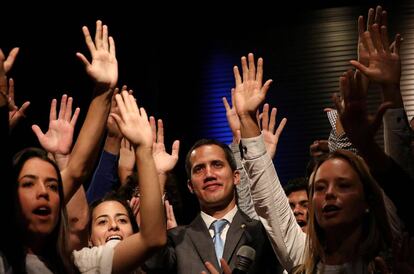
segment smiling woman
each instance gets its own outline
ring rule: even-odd
[[[131,208],[124,200],[117,198],[115,194],[108,194],[108,196],[94,202],[90,207],[90,220],[89,224],[90,238],[90,244],[94,246],[100,246],[111,240],[122,240],[127,237],[138,231],[138,226]]]

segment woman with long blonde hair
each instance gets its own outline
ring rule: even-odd
[[[318,162],[310,179],[310,216],[304,263],[295,273],[371,273],[375,270],[374,261],[375,257],[384,254],[390,246],[392,239],[390,227],[385,208],[382,191],[375,180],[371,175],[363,159],[351,152],[343,150],[337,150]]]

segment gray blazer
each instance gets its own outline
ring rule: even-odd
[[[199,214],[190,225],[177,227],[168,231],[168,243],[164,249],[146,262],[144,269],[147,273],[180,273],[199,274],[202,270],[208,272],[204,265],[204,261],[209,261],[215,265],[216,269],[219,269],[213,242],[208,229]],[[252,219],[239,210],[238,210],[228,230],[224,247],[223,258],[229,263],[231,270],[235,267],[237,260],[236,254],[239,248],[243,245],[248,245],[252,247],[256,250],[256,258],[254,263],[251,268],[249,273],[281,273],[282,270],[276,257],[272,249],[264,228],[260,222]]]

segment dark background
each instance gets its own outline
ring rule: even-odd
[[[337,90],[337,77],[351,66],[347,62],[356,56],[357,15],[366,15],[368,8],[380,4],[389,11],[390,31],[394,35],[396,27],[403,35],[405,44],[409,44],[410,26],[407,22],[414,8],[410,1],[309,1],[304,4],[293,1],[282,4],[278,1],[271,4],[257,2],[224,7],[224,3],[200,2],[196,4],[128,3],[117,2],[109,4],[87,2],[88,8],[76,3],[54,5],[18,3],[12,7],[2,6],[0,20],[0,46],[6,54],[15,46],[20,47],[20,53],[10,75],[15,79],[17,104],[28,100],[32,103],[25,119],[12,134],[16,151],[26,146],[39,146],[30,126],[36,122],[43,130],[47,129],[50,103],[52,98],[59,98],[64,92],[74,97],[74,104],[82,109],[77,128],[78,132],[90,101],[92,86],[81,63],[74,54],[78,51],[88,56],[81,29],[86,24],[94,34],[95,20],[100,19],[109,26],[109,33],[115,38],[119,68],[119,86],[126,84],[134,90],[134,94],[149,113],[163,119],[166,127],[166,143],[168,150],[174,139],[181,140],[180,160],[175,173],[184,204],[180,221],[188,223],[199,210],[196,201],[186,190],[186,179],[183,160],[187,151],[196,140],[204,136],[215,137],[214,129],[223,126],[221,96],[229,96],[232,83],[232,65],[239,65],[241,56],[252,52],[265,59],[265,77],[274,79],[267,102],[278,107],[279,118],[288,117],[288,123],[280,141],[275,163],[282,182],[294,177],[302,176],[308,159],[309,146],[314,140],[327,138],[330,128],[322,108],[332,106],[330,95]],[[212,93],[214,105],[206,105],[209,90],[220,90],[220,94]],[[207,117],[212,113],[219,113],[222,118],[217,124]],[[374,94],[372,99],[373,109],[380,98]],[[410,112],[412,105],[406,104]]]

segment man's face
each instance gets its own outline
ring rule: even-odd
[[[235,204],[234,185],[238,184],[239,180],[239,175],[237,171],[233,172],[222,148],[216,145],[203,145],[193,150],[190,155],[191,171],[191,177],[188,182],[188,186],[191,192],[195,194],[200,202],[201,208],[205,211],[209,209],[231,207]]]
[[[307,232],[308,216],[308,202],[309,204],[308,196],[306,190],[298,190],[300,191],[295,191],[290,193],[288,197],[289,203],[290,206],[295,216],[297,222],[305,233]]]

